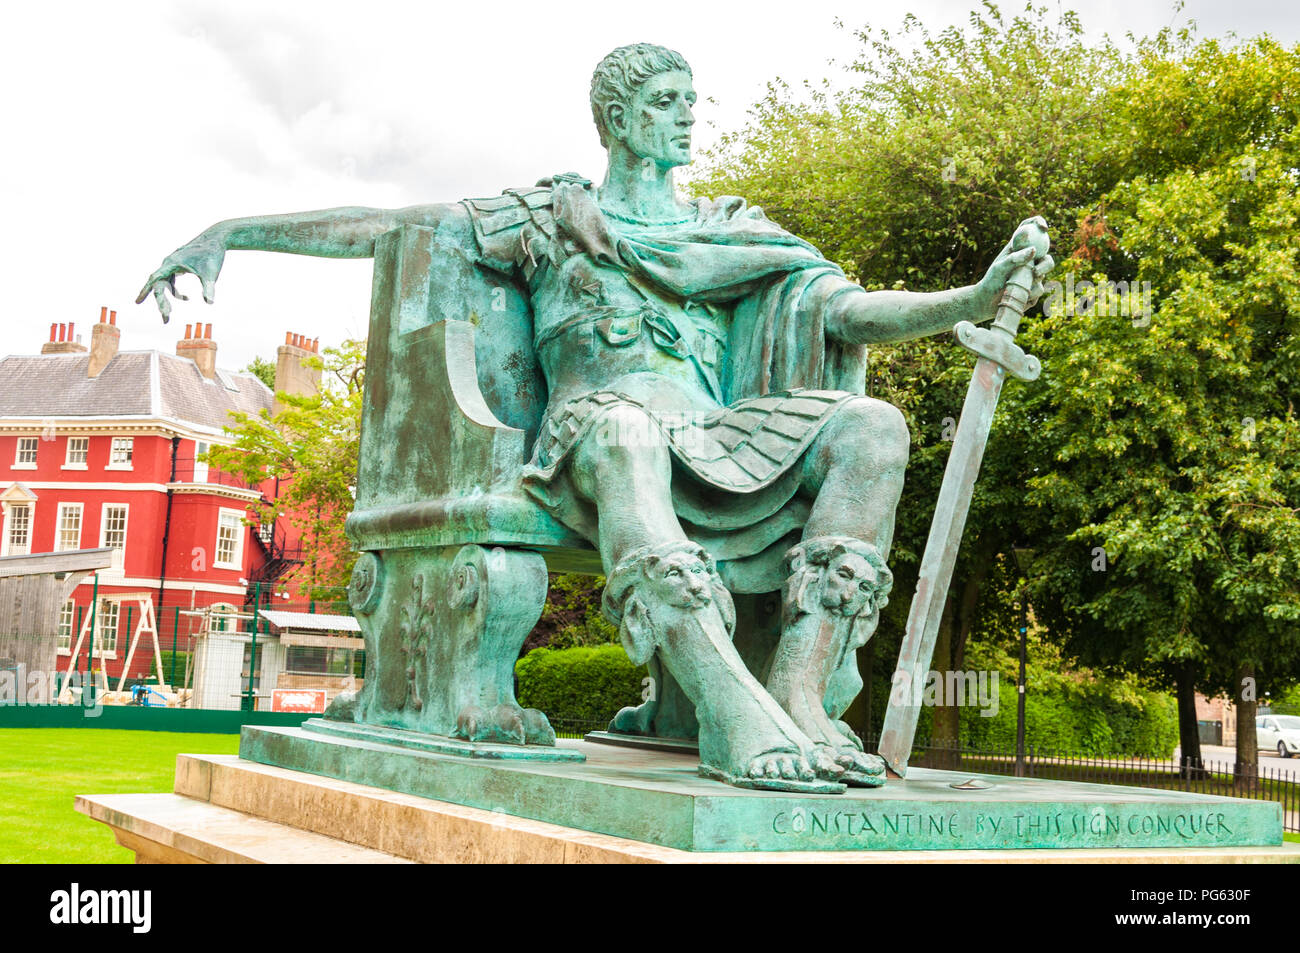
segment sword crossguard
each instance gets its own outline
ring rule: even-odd
[[[1037,358],[1027,354],[1007,335],[998,331],[977,327],[969,321],[962,321],[953,329],[958,344],[980,357],[987,358],[1000,366],[1010,375],[1020,380],[1029,382],[1037,379],[1041,372],[1041,364]]]

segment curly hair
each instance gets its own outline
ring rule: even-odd
[[[690,67],[682,56],[675,51],[654,44],[638,43],[617,48],[603,58],[594,71],[591,84],[590,101],[594,120],[599,133],[601,145],[608,148],[610,143],[610,135],[606,119],[607,108],[615,102],[627,106],[640,85],[654,75],[679,70],[691,74]]]

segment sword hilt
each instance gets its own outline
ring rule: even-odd
[[[1050,244],[1044,221],[1039,216],[1022,223],[1013,235],[1011,246],[1013,252],[1032,247],[1035,253],[1032,260],[1016,269],[1007,280],[992,326],[1004,332],[1012,339],[1017,335],[1020,321],[1025,311],[1034,278],[1033,263],[1047,254]]]
[[[1024,381],[1034,381],[1041,372],[1041,365],[1037,358],[1026,354],[1014,341],[1027,304],[1034,277],[1032,260],[1014,271],[1008,279],[992,326],[987,329],[977,328],[971,322],[961,321],[954,329],[957,342],[980,357],[989,359],[1000,366],[1010,375]],[[1047,254],[1050,242],[1043,220],[1037,217],[1023,222],[1013,236],[1011,246],[1012,252],[1031,247],[1035,250],[1034,261]]]
[[[1041,372],[1041,364],[1037,358],[1027,354],[1009,337],[994,330],[977,327],[970,322],[962,321],[953,329],[958,344],[980,357],[989,359],[1000,366],[1013,377],[1028,382],[1037,379]]]

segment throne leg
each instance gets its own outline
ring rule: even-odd
[[[419,731],[477,742],[554,745],[555,734],[542,712],[519,707],[514,695],[514,664],[526,637],[540,617],[548,584],[544,558],[532,551],[466,545],[462,547],[430,547],[362,553],[348,593],[365,638],[367,653],[366,682],[358,698],[332,706],[326,718]]]

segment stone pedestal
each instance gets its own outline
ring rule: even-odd
[[[76,809],[113,827],[119,842],[136,852],[138,862],[463,862],[544,863],[619,862],[757,863],[1036,862],[1099,863],[1300,862],[1300,845],[1282,844],[1278,804],[1113,786],[1088,785],[918,770],[915,778],[848,795],[799,797],[737,790],[695,777],[691,756],[561,741],[587,757],[584,762],[495,762],[406,750],[399,758],[387,745],[314,736],[296,729],[246,729],[243,757],[180,755],[174,794],[81,796]],[[249,756],[291,758],[309,751],[316,766],[367,777],[369,784],[250,761]],[[438,788],[437,799],[401,788]],[[953,788],[973,780],[989,787]]]

